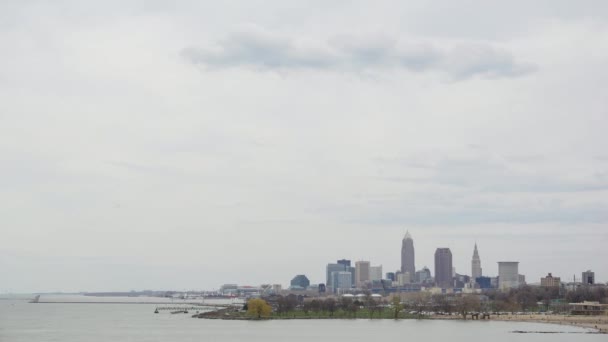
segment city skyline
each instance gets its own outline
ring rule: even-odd
[[[325,282],[328,259],[367,259],[387,271],[400,269],[401,238],[407,228],[416,239],[416,268],[434,268],[433,253],[437,247],[450,247],[457,272],[470,273],[472,244],[477,240],[485,274],[497,274],[497,261],[517,260],[530,282],[552,273],[566,281],[590,268],[600,282],[608,280],[608,152],[605,85],[608,79],[608,2],[596,0],[573,2],[552,0],[463,3],[449,1],[424,3],[384,0],[373,2],[282,1],[274,0],[231,3],[187,0],[178,2],[57,0],[53,1],[0,1],[0,202],[0,292],[74,291],[213,288],[222,283],[287,283],[294,273],[307,274],[312,282]]]

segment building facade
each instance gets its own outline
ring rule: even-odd
[[[356,287],[363,287],[363,286],[366,282],[370,281],[370,262],[368,261],[357,261],[355,264],[355,283]]]
[[[560,278],[561,277],[553,277],[551,273],[547,273],[549,274],[545,277],[541,278],[541,287],[559,287],[561,283]]]
[[[370,280],[372,281],[377,280],[381,280],[382,278],[382,265],[378,265],[380,266],[371,266],[370,269]]]
[[[343,291],[351,289],[352,279],[352,274],[349,272],[343,271],[339,271],[337,272],[333,272],[332,275],[332,282],[334,285],[333,289],[334,293],[342,293]]]
[[[345,264],[341,264],[335,263],[337,264],[330,263],[332,264],[327,264],[326,269],[326,285],[329,289],[330,287],[330,292],[333,292],[333,278],[332,273],[337,272],[342,272],[347,271],[347,266],[343,265]]]
[[[420,283],[425,283],[430,281],[432,277],[430,269],[425,266],[420,270],[416,271],[415,276],[415,282]]]
[[[411,278],[409,272],[399,272],[397,275],[397,284],[400,286],[411,283]]]
[[[449,248],[437,248],[435,255],[435,282],[437,287],[444,288],[452,288],[453,286],[452,275],[453,271],[452,260],[452,254]]]
[[[477,244],[475,243],[473,255],[471,263],[471,278],[474,280],[482,276],[482,272],[481,263],[478,251]]]
[[[581,279],[583,284],[590,285],[591,285],[595,284],[595,277],[594,272],[590,271],[592,270],[586,270],[588,271],[582,272],[582,277]]]
[[[290,284],[292,288],[297,288],[306,289],[310,286],[310,282],[308,278],[304,275],[297,275],[291,280]]]
[[[346,267],[351,267],[351,260],[343,259],[339,260],[338,259],[337,263],[345,266]]]
[[[408,231],[407,231],[402,241],[401,256],[401,272],[409,272],[409,274],[413,276],[415,273],[415,253],[414,249],[413,240],[411,236]]]
[[[512,262],[498,262],[498,274],[499,272],[498,281],[498,288],[502,290],[506,290],[511,288],[515,288],[519,287],[519,280],[518,266],[519,262]]]

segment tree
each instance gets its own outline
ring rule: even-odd
[[[310,311],[312,310],[312,303],[310,302],[305,302],[302,306],[302,310],[307,317],[309,312]]]
[[[293,311],[297,305],[297,299],[294,295],[290,295],[285,297],[280,297],[277,301],[277,311],[280,315],[281,314],[287,313]]]
[[[535,309],[537,305],[537,297],[530,286],[524,286],[518,290],[516,296],[517,302],[522,309],[522,310],[527,311],[530,309]]]
[[[469,312],[478,312],[481,307],[480,299],[476,296],[471,295],[461,296],[461,297],[457,298],[456,302],[456,306],[459,312],[463,317],[466,321],[466,317]]]
[[[324,310],[329,312],[331,317],[333,317],[334,313],[335,312],[337,307],[335,299],[329,298],[323,302],[323,306]]]
[[[247,302],[248,309],[247,314],[254,317],[258,319],[270,316],[272,309],[270,305],[264,300],[260,299],[252,299]]]
[[[365,299],[365,306],[368,311],[371,320],[375,311],[378,311],[379,307],[378,303],[370,293],[367,293]]]
[[[401,304],[401,300],[399,296],[393,296],[391,301],[392,305],[393,312],[394,316],[394,319],[398,319],[399,318],[399,314],[403,309],[403,305]]]
[[[452,302],[451,304],[450,299],[451,298],[446,295],[442,294],[434,294],[436,295],[432,295],[432,301],[436,310],[445,312],[446,313],[451,313],[452,311]]]
[[[322,303],[319,301],[315,299],[310,302],[311,311],[318,315],[319,311],[321,311]]]
[[[349,310],[350,310],[354,318],[357,318],[357,313],[363,304],[363,303],[356,299],[350,306]]]
[[[418,292],[413,295],[412,305],[415,310],[418,313],[419,317],[424,310],[429,300],[429,294],[425,292]]]

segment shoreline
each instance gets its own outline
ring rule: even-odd
[[[475,321],[496,321],[509,322],[536,323],[555,324],[559,325],[580,327],[593,330],[593,333],[604,334],[608,334],[608,316],[583,316],[553,315],[525,314],[527,315],[492,315],[489,320],[480,319]],[[291,317],[287,315],[282,317],[270,317],[259,319],[243,315],[225,315],[226,311],[213,311],[194,315],[191,317],[202,319],[237,320],[303,320],[320,319],[324,320],[339,319],[371,319],[364,317],[355,317],[351,318],[343,317],[316,317],[312,316],[304,317],[300,316],[296,317]],[[399,320],[408,320],[412,319],[417,320],[421,319],[425,320],[429,319],[434,320],[463,320],[461,316],[425,316],[423,317],[415,317],[399,318]],[[372,320],[395,319],[389,318],[379,317]]]
[[[539,323],[556,324],[560,325],[581,327],[595,330],[597,333],[608,334],[608,316],[583,316],[561,315],[544,315],[532,314],[530,315],[509,315],[492,317],[493,320],[498,321],[530,322]]]

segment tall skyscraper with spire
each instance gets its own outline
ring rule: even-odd
[[[408,230],[402,240],[401,259],[401,272],[406,273],[404,272],[409,272],[411,279],[414,279],[415,271],[415,254],[414,249],[413,240]]]
[[[475,243],[474,251],[472,259],[471,264],[472,269],[471,274],[472,275],[471,280],[474,283],[477,278],[482,276],[482,271],[480,258],[478,253],[477,244]]]

